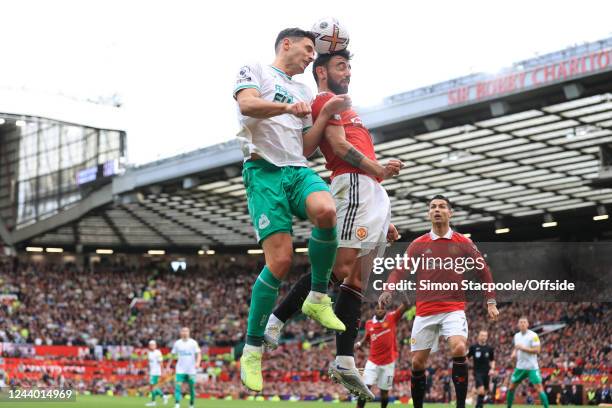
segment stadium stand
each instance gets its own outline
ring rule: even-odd
[[[145,380],[144,362],[138,356],[151,338],[167,348],[177,337],[178,328],[186,324],[207,352],[205,363],[208,380],[200,385],[200,393],[221,396],[244,397],[235,363],[244,335],[248,296],[244,288],[249,286],[262,257],[216,255],[176,273],[166,264],[111,264],[96,266],[95,271],[82,269],[73,264],[3,262],[0,271],[4,291],[0,317],[6,322],[0,332],[7,377],[20,381],[72,381],[75,386],[94,392],[104,392],[110,387],[117,393],[135,391]],[[607,303],[531,303],[533,304],[502,304],[503,322],[488,325],[482,304],[469,304],[468,313],[472,336],[481,328],[487,328],[497,353],[498,371],[498,398],[503,399],[504,385],[510,372],[511,339],[516,330],[514,324],[522,314],[528,314],[534,327],[549,323],[563,323],[562,329],[544,335],[540,363],[549,384],[578,384],[591,386],[612,373],[610,341],[612,330],[606,323],[612,318],[612,310]],[[327,380],[326,369],[333,356],[333,337],[309,320],[298,316],[288,324],[284,336],[284,346],[265,360],[267,394],[311,398],[344,396],[342,389]],[[410,360],[408,343],[412,321],[406,319],[399,325],[400,355],[398,361],[394,394],[399,397],[409,397]],[[443,377],[447,374],[448,362],[442,345],[441,351],[433,356],[430,372],[431,382],[427,398],[432,401],[443,401]],[[26,345],[41,346],[41,354],[53,350],[53,345],[82,346],[78,355],[39,355]],[[284,292],[306,267],[306,259],[300,255],[296,261],[293,278],[282,286]],[[364,308],[362,322],[371,317],[372,307]],[[365,364],[366,353],[360,352],[357,356],[361,365]],[[104,362],[92,365],[91,359]],[[143,299],[139,306],[134,299]]]

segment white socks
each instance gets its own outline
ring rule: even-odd
[[[336,361],[341,368],[346,368],[350,369],[352,368],[356,368],[354,356],[336,356]]]
[[[282,328],[284,324],[284,323],[273,314],[271,314],[268,320],[267,325],[268,326],[279,326]]]
[[[320,304],[324,296],[326,296],[326,293],[323,293],[311,290],[308,295],[307,300],[311,302],[311,303]]]
[[[255,346],[246,344],[244,347],[243,352],[243,354],[249,352],[257,352],[262,353],[263,351],[263,346]]]

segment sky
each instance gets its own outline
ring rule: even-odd
[[[580,2],[563,0],[465,1],[357,1],[316,0],[300,2],[227,0],[218,2],[173,0],[169,1],[110,0],[64,1],[2,0],[0,86],[26,89],[92,100],[118,95],[127,127],[129,163],[140,164],[232,139],[237,131],[236,107],[232,95],[234,79],[240,67],[249,62],[271,63],[274,58],[274,39],[281,29],[293,26],[310,28],[315,21],[326,16],[336,17],[350,32],[350,50],[354,54],[350,93],[355,107],[379,105],[384,97],[476,72],[493,73],[518,61],[578,44],[612,36],[612,2],[589,0]],[[315,89],[310,66],[305,75],[295,77]]]

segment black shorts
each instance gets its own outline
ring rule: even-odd
[[[479,372],[474,372],[476,387],[484,386],[485,390],[489,390],[489,376],[487,371],[487,373]]]

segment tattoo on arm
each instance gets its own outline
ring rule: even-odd
[[[351,165],[355,167],[360,168],[363,160],[365,156],[360,152],[353,147],[351,147],[348,151],[342,158],[345,161]]]

